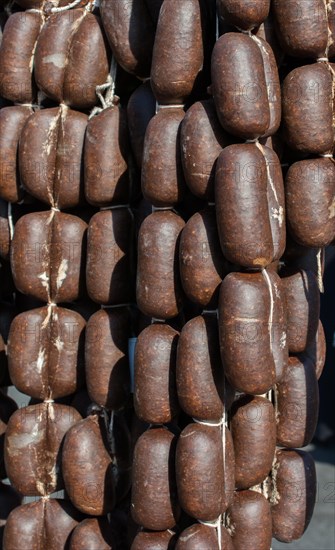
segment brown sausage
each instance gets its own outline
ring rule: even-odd
[[[139,419],[150,424],[170,423],[179,411],[175,377],[177,344],[179,333],[168,325],[160,324],[152,324],[143,330],[137,340],[135,352],[135,369],[134,382],[135,386],[134,397],[134,408]]]
[[[150,81],[147,81],[142,84],[134,91],[129,100],[127,106],[127,117],[129,129],[131,145],[138,167],[141,168],[145,135],[146,130],[151,118],[155,115],[156,101],[151,88]]]
[[[7,474],[4,461],[4,456],[5,436],[7,425],[11,417],[17,410],[17,405],[15,401],[10,397],[4,393],[0,392],[0,479],[4,479],[7,478]]]
[[[263,0],[256,2],[241,0],[218,0],[218,11],[220,16],[228,23],[244,30],[250,30],[255,27],[257,27],[268,17],[270,6],[270,0]]]
[[[4,531],[3,550],[15,550],[18,548],[35,550],[43,548],[51,548],[54,550],[64,550],[71,533],[76,526],[82,519],[82,515],[66,500],[58,500],[53,498],[48,500],[43,499],[25,504],[13,510],[9,517]]]
[[[0,257],[4,260],[8,261],[10,258],[10,254],[11,238],[9,220],[8,213],[8,203],[1,199],[0,200]]]
[[[131,511],[134,521],[145,528],[156,531],[170,529],[178,522],[180,510],[178,505],[174,471],[176,437],[165,428],[155,428],[147,431],[141,435],[136,444],[133,461],[133,480],[131,502]]]
[[[225,272],[225,260],[222,253],[217,228],[215,210],[212,208],[208,208],[193,215],[186,224],[181,234],[180,245],[180,273],[183,289],[188,299],[196,303],[204,308],[215,309],[217,305],[220,285]]]
[[[213,100],[207,100],[194,103],[187,111],[181,125],[181,156],[184,174],[186,183],[193,194],[199,197],[210,201],[214,201],[214,180],[216,161],[222,149],[230,143],[231,139],[224,131],[217,117]]]
[[[154,40],[154,26],[144,0],[119,0],[117,3],[112,0],[102,0],[100,8],[103,26],[115,58],[118,63],[128,72],[134,74],[140,78],[148,77],[150,73],[151,59]]]
[[[70,429],[65,437],[62,454],[62,471],[66,490],[73,504],[83,513],[96,516],[105,515],[113,510],[115,502],[115,491],[112,470],[112,460],[107,447],[107,436],[105,432],[104,420],[97,415],[92,415],[79,422]]]
[[[35,87],[32,76],[34,60],[34,55],[36,43],[42,24],[42,17],[41,13],[19,12],[11,15],[6,23],[0,48],[0,95],[11,101],[19,103],[32,103],[35,95]]]
[[[8,342],[8,363],[11,380],[18,390],[37,399],[55,399],[73,394],[84,385],[85,380],[84,369],[84,341],[85,321],[81,315],[68,309],[56,307],[43,307],[21,313],[12,321]]]
[[[288,361],[288,350],[287,327],[287,318],[286,303],[284,297],[283,283],[278,274],[270,269],[272,265],[271,263],[267,270],[267,271],[272,289],[273,307],[272,331],[272,353],[275,365],[276,378],[276,382],[280,381],[282,377]]]
[[[297,357],[290,357],[288,364],[281,382],[277,386],[276,398],[277,402],[277,445],[287,447],[304,447],[310,443],[315,433],[318,418],[319,402],[319,393],[316,375],[315,365],[307,357],[304,361],[300,361]]]
[[[268,285],[264,276],[258,273],[231,273],[225,277],[221,286],[219,306],[219,327],[221,355],[227,377],[232,386],[240,392],[252,394],[261,394],[267,392],[275,383],[275,366],[271,348],[271,328],[270,324],[271,304],[271,298]]]
[[[334,77],[332,71],[323,63],[317,63],[297,68],[290,72],[284,80],[282,89],[283,125],[287,142],[290,147],[305,153],[324,154],[332,152],[334,143],[332,94]]]
[[[18,171],[17,160],[18,144],[23,127],[32,112],[29,107],[19,106],[5,107],[0,110],[0,197],[5,200],[11,202],[17,202],[21,200],[23,195]]]
[[[156,532],[152,532],[140,531],[136,536],[131,546],[131,550],[171,550],[175,547],[173,543],[175,538],[173,531],[167,530],[166,531]]]
[[[335,237],[335,166],[332,159],[326,158],[299,161],[290,166],[286,176],[285,186],[287,210],[287,220],[293,238],[300,244],[304,246],[321,248],[331,243]]]
[[[95,550],[113,550],[114,542],[111,530],[111,527],[107,519],[103,517],[104,518],[88,518],[79,523],[72,532],[70,541],[69,550]]]
[[[22,494],[32,496],[42,496],[49,495],[63,487],[60,470],[60,450],[64,436],[71,427],[82,418],[73,407],[48,402],[29,406],[19,410],[11,416],[6,430],[5,445],[5,464],[7,473],[12,485]]]
[[[215,182],[217,221],[222,251],[227,259],[234,263],[247,267],[258,268],[264,267],[283,254],[285,246],[285,212],[283,183],[279,161],[275,153],[265,146],[250,144],[235,144],[225,148],[220,155],[217,162]],[[249,230],[253,227],[252,236]]]
[[[130,331],[128,313],[126,309],[102,309],[91,316],[87,324],[85,340],[85,363],[87,390],[92,401],[108,409],[117,410],[125,404],[129,395],[129,389],[128,338]]]
[[[271,546],[272,525],[271,524],[271,513],[269,503],[261,493],[251,491],[244,491],[236,492],[233,504],[228,511],[228,520],[232,533],[232,537],[234,550],[268,550]]]
[[[199,0],[164,0],[159,16],[152,58],[151,81],[152,89],[157,100],[161,104],[175,104],[184,103],[186,99],[191,93],[203,65],[204,54],[203,47],[201,11]]]
[[[87,252],[86,279],[87,291],[90,298],[97,303],[114,305],[127,303],[131,302],[133,281],[132,273],[132,215],[125,207],[97,212],[90,220],[87,237]]]
[[[50,15],[43,26],[36,45],[34,72],[36,82],[40,90],[57,103],[64,103],[71,107],[81,109],[90,109],[97,103],[96,87],[105,83],[109,73],[109,66],[108,53],[99,18],[91,13],[84,9],[73,9],[70,15],[66,11]]]
[[[270,401],[262,397],[258,397],[244,396],[235,401],[232,407],[231,414],[231,429],[235,454],[235,473],[236,487],[239,489],[246,489],[260,483],[267,477],[270,472],[275,453],[276,443],[276,424],[274,407]]]
[[[180,126],[184,116],[184,111],[180,108],[170,108],[166,109],[162,108],[158,112],[151,120],[148,125],[145,137],[144,144],[141,179],[142,191],[145,199],[157,207],[171,206],[181,201],[183,197],[185,184],[181,162],[180,141]]]
[[[191,417],[201,421],[219,422],[223,415],[223,406],[228,410],[234,397],[233,392],[224,378],[224,372],[220,357],[218,330],[216,316],[209,314],[196,317],[187,322],[181,331],[177,353],[177,366],[176,375],[178,396],[181,407]]]
[[[301,537],[307,528],[312,517],[316,496],[316,476],[314,460],[310,454],[302,451],[290,450],[277,450],[275,470],[275,490],[272,498],[273,500],[272,513],[273,535],[277,540],[288,543]]]
[[[182,294],[179,279],[178,259],[179,255],[179,235],[184,225],[182,218],[170,211],[157,211],[148,216],[143,222],[139,231],[138,246],[138,261],[136,291],[138,308],[146,315],[160,319],[166,319],[176,316],[182,308]]]
[[[83,248],[86,230],[86,225],[84,221],[75,216],[58,212],[51,211],[28,214],[20,218],[16,224],[11,249],[11,264],[13,276],[17,289],[23,293],[45,302],[49,301],[58,302],[74,301],[81,296],[84,271],[83,270],[85,258]]]
[[[248,36],[237,33],[226,33],[218,39],[213,49],[212,60],[212,91],[218,117],[224,129],[236,136],[246,139],[252,139],[257,138],[267,133],[270,125],[270,109],[262,54],[255,40]]]
[[[218,537],[217,530],[211,527],[200,524],[194,524],[186,529],[179,535],[176,550],[197,550],[208,549],[215,550],[219,548],[218,543]],[[221,525],[221,546],[222,550],[233,550],[233,545],[232,540],[227,530]]]
[[[182,432],[178,440],[176,456],[176,475],[179,501],[182,508],[190,516],[203,521],[214,521],[227,509],[229,496],[225,494],[223,451],[224,446],[222,428],[215,426],[196,424],[189,424]],[[233,477],[230,470],[229,475]]]
[[[63,105],[57,108],[37,110],[28,120],[21,133],[19,149],[19,167],[23,186],[31,195],[50,206],[54,206],[62,209],[76,207],[83,202],[83,181],[81,165],[82,163],[84,136],[87,123],[87,115],[72,110]]]
[[[290,353],[302,353],[306,348],[314,339],[317,331],[320,312],[320,299],[319,290],[316,278],[313,272],[301,269],[293,270],[286,269],[281,272],[283,286],[282,286],[286,303],[287,315],[287,329],[288,347]]]
[[[325,365],[326,353],[326,342],[324,330],[322,325],[321,320],[319,320],[318,329],[315,338],[307,347],[304,353],[299,356],[300,360],[304,361],[304,358],[307,356],[313,363],[318,381],[323,371]]]
[[[89,120],[85,138],[84,160],[85,182],[85,194],[87,202],[95,206],[103,207],[109,205],[127,204],[129,200],[129,188],[128,159],[129,151],[127,121],[124,109],[118,105],[106,109]]]
[[[273,0],[273,12],[275,17],[277,33],[282,47],[287,54],[298,57],[309,58],[325,57],[328,43],[328,23],[327,18],[328,10],[323,0],[299,0],[292,3],[278,0]]]

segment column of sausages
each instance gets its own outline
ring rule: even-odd
[[[4,536],[6,548],[36,544],[44,531],[48,532],[48,515],[57,502],[47,500],[52,493],[64,487],[60,450],[65,434],[82,417],[74,408],[56,403],[55,400],[72,394],[84,383],[83,368],[83,339],[85,320],[75,311],[57,306],[58,302],[71,302],[79,298],[82,291],[83,245],[87,225],[73,214],[62,214],[58,208],[78,206],[80,181],[79,175],[74,176],[73,191],[70,185],[68,143],[72,143],[72,163],[80,162],[83,137],[86,126],[86,115],[70,111],[65,107],[38,111],[29,117],[21,131],[19,149],[20,179],[31,195],[51,206],[51,210],[28,214],[20,218],[16,224],[11,249],[11,265],[15,286],[20,292],[48,304],[17,315],[11,324],[8,342],[9,372],[15,387],[41,402],[13,413],[9,421],[5,442],[5,464],[11,484],[23,495],[44,497],[33,507],[24,505],[13,512],[7,523]],[[76,512],[69,504],[59,502],[60,521],[73,529]],[[19,521],[37,523],[31,533],[16,529]],[[62,534],[58,543],[62,544],[67,533],[58,526]]]
[[[330,61],[334,55],[333,37],[334,23],[330,3],[313,0],[308,2],[298,2],[292,7],[275,0],[273,7],[279,39],[284,52],[297,58],[315,59],[316,63],[300,66],[288,73],[283,82],[283,128],[286,141],[295,154],[296,161],[288,168],[285,184],[288,228],[296,244],[291,249],[294,253],[285,257],[285,267],[282,274],[288,308],[288,343],[291,356],[283,379],[277,388],[276,396],[278,413],[277,428],[277,444],[284,447],[302,447],[310,442],[314,434],[317,422],[319,397],[317,380],[321,374],[325,357],[325,346],[323,330],[319,318],[319,289],[322,290],[322,249],[334,241],[335,230],[333,210],[335,200],[334,167],[333,153],[334,145],[333,121],[334,115],[334,66]],[[274,535],[278,540],[289,542],[302,536],[310,521],[315,501],[315,469],[312,457],[299,451],[283,451],[278,451],[274,483],[279,495],[274,497],[273,518]],[[291,482],[300,493],[299,504],[294,511],[289,509],[290,496],[286,490]],[[297,518],[294,527],[287,519],[293,515]]]
[[[229,416],[235,459],[235,490],[226,514],[225,523],[232,537],[234,548],[260,548],[267,550],[271,547],[272,523],[267,486],[275,455],[276,441],[276,420],[274,407],[271,401],[271,390],[282,377],[288,358],[286,338],[286,313],[283,304],[283,288],[274,267],[285,251],[285,204],[282,172],[279,159],[271,147],[263,145],[264,139],[276,133],[281,119],[280,86],[276,61],[270,45],[252,32],[268,16],[269,2],[263,2],[259,5],[241,4],[238,10],[229,2],[221,1],[219,5],[219,15],[227,22],[243,32],[227,32],[217,40],[212,55],[212,92],[217,115],[224,130],[246,143],[235,143],[224,148],[217,160],[215,174],[215,199],[217,226],[223,255],[236,266],[234,272],[228,273],[221,284],[219,302],[219,329],[221,356],[229,383],[243,395],[235,400]]]
[[[89,221],[87,244],[86,283],[89,297],[95,302],[101,305],[101,309],[91,316],[87,326],[85,350],[85,363],[87,388],[90,399],[111,422],[106,435],[110,440],[105,453],[115,483],[115,494],[114,501],[118,502],[126,497],[130,487],[130,451],[128,443],[129,435],[126,423],[122,422],[122,411],[128,401],[130,392],[130,371],[128,351],[128,340],[131,336],[130,315],[130,307],[134,299],[133,215],[130,207],[131,197],[131,178],[129,162],[129,140],[126,114],[117,97],[110,97],[110,105],[89,120],[85,139],[84,157],[85,193],[87,201],[101,209]],[[99,512],[86,509],[86,513],[104,515],[112,510],[108,503],[112,504],[112,496],[102,490],[104,494],[105,504]],[[66,449],[68,457],[72,457],[72,446],[70,433]],[[85,477],[85,473],[77,482],[77,489],[80,495],[80,486]],[[73,542],[73,548],[77,548],[79,534],[77,533]],[[82,444],[78,438],[78,457],[82,451]],[[88,463],[95,460],[92,454]],[[87,424],[87,434],[90,429]]]
[[[183,105],[195,86],[203,65],[201,14],[200,2],[193,0],[182,3],[171,0],[164,0],[160,9],[153,48],[150,84],[157,103],[156,113],[149,122],[146,129],[141,162],[141,181],[144,198],[151,203],[153,210],[140,227],[138,243],[137,300],[140,310],[153,319],[153,323],[143,330],[138,339],[135,354],[135,383],[134,404],[137,417],[154,426],[140,437],[135,447],[132,498],[132,514],[135,521],[147,530],[165,531],[150,541],[143,538],[144,532],[138,534],[133,541],[132,549],[155,547],[166,548],[172,541],[166,530],[174,528],[179,519],[180,509],[177,499],[174,466],[177,437],[163,425],[178,423],[179,406],[176,388],[176,358],[179,333],[168,323],[182,311],[184,297],[180,279],[179,258],[180,235],[185,224],[183,220],[173,209],[178,208],[185,196],[186,189],[182,163],[180,142],[181,124],[185,114]]]

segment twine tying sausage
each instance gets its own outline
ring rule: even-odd
[[[320,293],[324,293],[324,288],[322,272],[322,264],[321,257],[323,249],[321,247],[318,251],[316,258],[317,258],[317,280]]]
[[[226,439],[227,416],[226,413],[225,406],[223,403],[223,413],[221,418],[219,422],[211,421],[206,421],[200,420],[193,418],[193,421],[198,424],[207,426],[212,427],[220,427],[221,432],[222,446],[223,470],[225,472],[225,461]],[[224,550],[222,547],[222,540],[221,527],[225,521],[225,514],[221,514],[215,521],[209,522],[198,520],[202,525],[208,526],[217,530],[218,544],[218,550]],[[208,310],[208,313],[215,314],[218,316],[218,310]],[[224,385],[223,390],[225,397],[225,383],[223,382]],[[205,313],[206,309],[202,312]]]
[[[103,84],[96,86],[96,94],[98,97],[102,106],[102,107],[95,106],[90,113],[88,119],[89,120],[101,112],[114,104],[115,94],[115,89],[117,69],[117,64],[113,55],[111,61],[109,73],[107,79],[107,81]]]
[[[10,241],[13,239],[14,233],[14,226],[12,216],[12,203],[10,202],[8,202],[7,207],[7,211],[8,225],[9,229]]]

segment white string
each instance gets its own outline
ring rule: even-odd
[[[324,289],[322,273],[322,264],[321,260],[322,248],[320,248],[317,254],[317,280],[320,293],[324,293]]]
[[[44,403],[49,404],[55,403],[54,402],[54,400],[50,398],[51,399],[46,399],[45,398]]]
[[[267,272],[266,269],[262,269],[262,274],[265,279],[266,282],[269,290],[270,296],[270,310],[268,324],[269,328],[270,344],[270,349],[273,356],[273,349],[272,328],[273,321],[274,301],[272,288],[271,281]]]
[[[10,238],[10,240],[12,240],[14,235],[14,227],[12,215],[12,206],[11,202],[8,202],[7,213],[9,230]]]
[[[329,62],[328,57],[319,57],[321,58],[317,58],[317,62],[327,62],[327,63]]]
[[[157,102],[156,111],[156,112],[161,109],[178,108],[184,109],[185,105],[186,104],[169,104],[165,105],[159,104]]]
[[[219,422],[201,421],[193,418],[194,422],[198,424],[213,427],[220,427],[221,431],[222,446],[223,466],[223,471],[225,471],[225,459],[226,437],[226,419],[225,408],[223,414]],[[223,550],[222,549],[221,527],[224,519],[224,514],[220,514],[220,516],[214,522],[209,522],[198,520],[201,524],[217,529],[218,542],[218,546],[219,550]]]
[[[57,13],[66,11],[70,9],[71,9],[79,4],[80,4],[81,0],[75,0],[69,4],[65,6],[59,7],[55,7],[51,8],[50,12],[53,13]]]
[[[100,208],[100,211],[113,210],[121,208],[130,208],[130,204],[121,204],[119,205],[114,205],[103,207]]]
[[[328,153],[326,154],[320,154],[319,156],[323,158],[333,158],[333,154],[332,153]]]

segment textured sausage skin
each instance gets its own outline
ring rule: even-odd
[[[170,211],[157,211],[148,216],[143,222],[139,231],[138,244],[138,263],[136,289],[138,307],[146,315],[160,319],[168,319],[177,315],[182,308],[182,294],[179,276],[178,262],[179,252],[179,235],[184,226],[184,222],[181,217]]]
[[[216,529],[200,524],[194,524],[186,529],[179,535],[176,547],[176,550],[191,550],[214,549],[218,548],[218,538]],[[221,525],[221,538],[222,548],[225,550],[233,550],[233,542],[227,530]]]
[[[164,0],[159,16],[153,52],[151,74],[151,84],[155,97],[160,104],[175,104],[184,103],[185,99],[191,94],[197,77],[202,67],[204,55],[202,33],[201,10],[199,0]]]
[[[270,124],[270,112],[265,75],[262,55],[256,42],[248,36],[237,33],[227,33],[220,37],[214,47],[212,57],[212,87],[213,97],[219,120],[224,129],[235,136],[245,139],[253,139],[266,134]]]
[[[131,550],[169,550],[174,547],[173,540],[174,542],[175,537],[173,532],[169,530],[164,531],[150,532],[142,531],[138,532],[131,546]]]
[[[334,240],[335,234],[335,166],[332,159],[326,158],[299,161],[290,166],[286,176],[285,185],[288,224],[292,235],[297,242],[304,246],[321,248],[326,246]]]
[[[176,457],[176,475],[179,501],[184,511],[190,516],[203,521],[215,521],[226,509],[228,504],[224,479],[222,428],[198,424],[189,424],[183,431],[178,439]],[[233,478],[233,471],[228,474]]]
[[[87,324],[85,340],[85,364],[87,391],[92,401],[108,409],[116,410],[122,407],[128,399],[130,382],[129,377],[128,350],[129,322],[129,316],[126,308],[118,309],[102,309],[91,316]]]
[[[129,177],[127,164],[129,152],[128,134],[126,113],[122,107],[116,105],[103,111],[89,120],[85,137],[84,155],[85,189],[86,201],[93,205],[102,207],[110,205],[127,204],[129,200]]]
[[[217,162],[215,180],[215,188],[217,223],[222,251],[228,260],[243,267],[256,268],[266,267],[275,259],[279,259],[283,253],[285,246],[285,211],[283,183],[279,161],[275,153],[265,146],[258,147],[253,144],[237,144],[226,147],[221,153]],[[253,227],[252,236],[249,227]]]
[[[316,497],[316,476],[314,460],[310,454],[302,451],[290,450],[277,450],[275,469],[275,482],[276,492],[274,496],[274,504],[272,507],[272,513],[273,535],[277,540],[288,543],[298,539],[303,535],[308,526],[312,516]]]
[[[86,110],[93,107],[97,103],[96,87],[105,83],[109,72],[109,66],[108,53],[99,18],[91,13],[84,9],[71,10],[71,16],[66,12],[52,14],[46,21],[38,38],[35,54],[34,74],[38,87],[50,98],[58,103],[63,103],[74,108]]]
[[[85,236],[87,227],[85,222],[76,216],[59,212],[52,211],[31,213],[20,218],[15,227],[15,232],[11,248],[11,265],[14,281],[17,288],[23,293],[45,302],[70,302],[78,299],[83,290],[83,281],[85,256],[84,251]]]
[[[319,393],[315,366],[312,361],[306,358],[303,362],[296,357],[291,357],[289,361],[283,377],[279,384],[277,384],[277,408],[278,412],[277,431],[277,444],[286,447],[303,447],[311,442],[315,432],[317,423],[319,406]]]
[[[89,297],[97,303],[114,305],[127,303],[131,302],[133,286],[131,249],[132,243],[132,216],[127,208],[116,208],[116,209],[100,211],[91,218],[88,227],[87,242],[86,284]]]
[[[231,273],[225,277],[221,287],[219,305],[219,327],[221,355],[227,377],[232,386],[240,392],[252,394],[262,394],[268,391],[273,385],[275,381],[275,365],[270,345],[270,295],[269,288],[263,275],[259,273]]]
[[[270,6],[270,0],[261,0],[257,2],[246,0],[218,0],[218,11],[220,16],[228,23],[244,30],[249,30],[260,25],[268,17]]]
[[[271,402],[262,397],[255,397],[245,396],[234,402],[231,412],[231,428],[234,446],[235,456],[235,473],[236,487],[239,489],[246,489],[260,483],[266,478],[270,471],[275,453],[276,443],[276,425],[274,408]]]
[[[213,100],[205,100],[194,103],[187,111],[181,125],[181,156],[185,180],[187,185],[194,195],[212,202],[214,199],[214,181],[216,161],[222,149],[231,142],[231,138],[224,131],[217,117]]]
[[[272,4],[276,24],[276,28],[280,43],[285,52],[293,56],[307,58],[313,58],[324,57],[327,49],[328,33],[327,9],[323,0],[299,0],[295,2],[283,2],[280,0],[274,0]]]
[[[225,270],[225,261],[221,250],[216,221],[215,211],[211,207],[204,210],[193,215],[186,224],[181,234],[180,245],[180,273],[183,289],[188,299],[200,305],[205,309],[215,309],[217,305],[219,289]]]
[[[33,550],[37,550],[51,547],[55,550],[62,550],[66,547],[68,538],[73,530],[83,518],[82,514],[72,506],[70,502],[65,500],[50,498],[52,499],[41,499],[36,502],[32,502],[19,506],[12,511],[7,521],[4,533],[3,546],[3,550],[15,550],[18,548],[25,548]]]
[[[0,197],[5,200],[11,202],[17,202],[21,200],[23,194],[17,167],[17,153],[20,136],[25,123],[33,111],[28,107],[21,106],[17,105],[12,107],[5,107],[0,110]]]
[[[32,103],[35,95],[35,87],[32,76],[35,46],[42,24],[42,17],[40,13],[19,12],[11,15],[6,24],[3,34],[0,50],[0,95],[7,99],[16,103]]]
[[[178,506],[174,472],[176,437],[165,428],[157,428],[146,431],[138,440],[135,447],[133,463],[133,481],[131,503],[131,511],[134,521],[145,528],[156,531],[170,529],[178,522],[180,510]]]
[[[291,270],[287,269],[281,273],[283,286],[282,286],[286,303],[287,317],[287,329],[288,347],[290,353],[301,353],[314,341],[318,326],[320,311],[320,296],[316,278],[312,271],[303,269]]]
[[[140,78],[144,78],[150,76],[150,71],[152,52],[154,41],[154,26],[144,0],[120,0],[116,2],[113,0],[103,0],[100,7],[103,26],[112,50],[116,60],[126,71],[136,75]]]
[[[96,516],[105,515],[113,510],[115,499],[115,493],[111,457],[108,450],[107,436],[105,430],[104,420],[95,415],[76,423],[68,432],[64,442],[62,454],[62,469],[65,487],[74,505],[83,513]]]
[[[55,399],[73,394],[84,385],[84,345],[85,321],[79,313],[63,308],[47,306],[27,311],[16,316],[11,325],[8,342],[8,363],[11,380],[20,391],[37,399]]]
[[[42,496],[49,495],[63,487],[60,466],[60,450],[65,433],[77,422],[82,418],[74,408],[56,403],[41,403],[26,407],[17,411],[11,416],[6,430],[5,445],[5,464],[7,473],[12,485],[21,493],[30,496]]]
[[[87,115],[70,109],[62,105],[59,107],[37,111],[29,117],[21,133],[19,148],[19,166],[22,183],[25,188],[31,195],[50,206],[58,207],[60,209],[73,208],[82,204],[84,199],[82,169],[81,169],[84,139],[87,123]]]
[[[271,546],[272,525],[271,524],[271,513],[269,504],[263,495],[257,492],[249,490],[235,493],[234,501],[228,512],[230,526],[234,528],[232,535],[234,550],[268,550]]]
[[[184,116],[184,111],[180,108],[171,108],[167,109],[160,109],[156,115],[149,122],[145,137],[142,164],[141,182],[144,198],[157,207],[171,206],[181,201],[183,197],[185,185],[183,172],[181,162],[180,139],[180,126]],[[164,141],[164,147],[161,146]]]
[[[285,77],[282,88],[283,124],[285,136],[290,147],[304,153],[322,154],[331,153],[334,145],[333,114],[332,94],[334,77],[332,71],[323,63],[316,63],[294,69]],[[332,70],[335,64],[331,64]]]
[[[171,422],[179,411],[175,377],[177,344],[179,333],[168,325],[158,324],[152,324],[142,331],[137,340],[135,354],[135,379],[134,406],[136,414],[141,420],[150,424],[162,424]]]
[[[91,550],[112,550],[114,543],[110,525],[105,517],[101,518],[88,518],[79,523],[73,531],[71,535],[69,550],[87,550],[88,547]]]
[[[315,339],[312,340],[303,353],[299,355],[299,359],[303,362],[307,356],[313,363],[315,370],[317,379],[318,381],[323,371],[325,365],[326,353],[326,343],[324,330],[321,322],[319,319],[318,329],[316,334]]]
[[[191,417],[201,421],[219,422],[222,417],[224,404],[227,411],[230,407],[234,394],[224,377],[224,370],[221,362],[217,322],[216,317],[212,315],[204,315],[193,318],[185,324],[181,332],[178,344],[176,378],[177,384],[178,398],[182,409]]]

